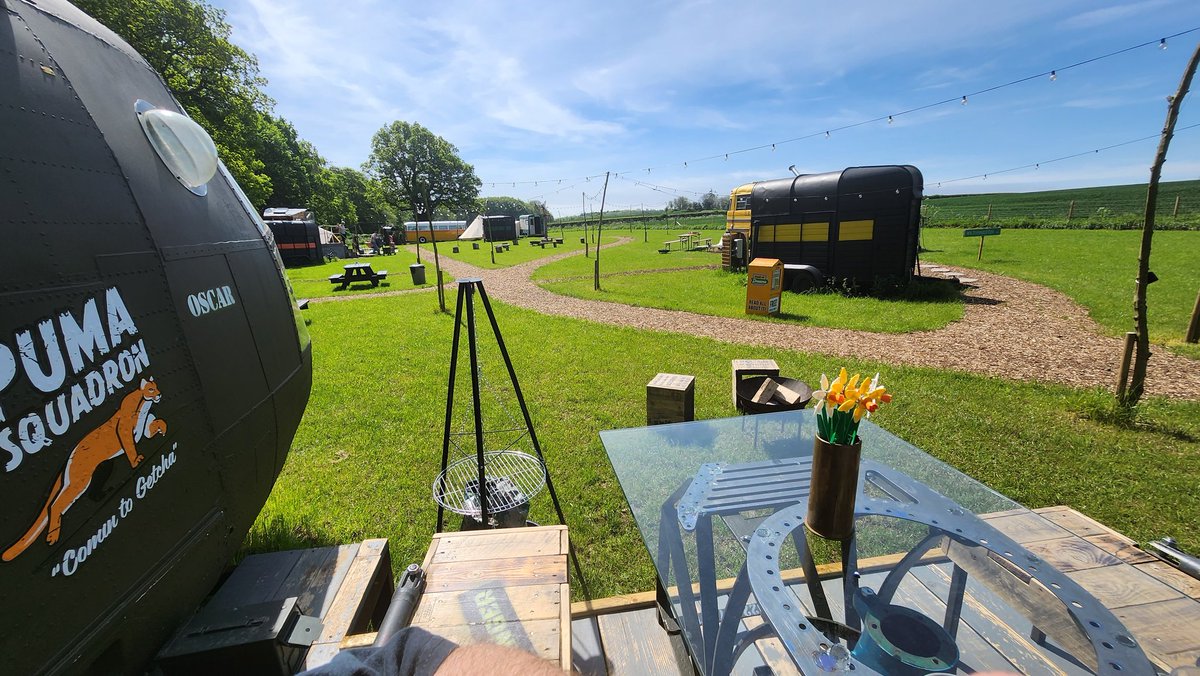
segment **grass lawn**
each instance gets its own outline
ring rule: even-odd
[[[677,243],[670,253],[663,254],[658,251],[669,240],[677,240],[680,233],[689,231],[683,229],[635,231],[613,229],[614,234],[631,238],[632,242],[610,249],[601,248],[601,274],[635,271],[670,269],[704,266],[719,266],[721,261],[719,254],[702,251],[680,251]],[[578,277],[592,279],[594,259],[572,257],[538,268],[533,275],[533,280],[548,280]],[[711,238],[714,244],[720,241],[723,230],[695,230],[701,234],[699,239]],[[604,233],[607,240],[609,231]]]
[[[286,271],[297,299],[350,295],[416,288],[412,283],[409,266],[416,262],[415,255],[409,253],[402,248],[398,248],[396,255],[339,260],[319,265],[290,268]],[[368,283],[354,284],[344,290],[328,281],[331,275],[342,274],[345,264],[368,262],[374,271],[387,270],[389,276],[374,288]],[[436,284],[432,257],[427,261],[422,261],[426,266],[426,287]],[[445,283],[453,280],[452,276],[443,272]]]
[[[492,269],[509,267],[532,260],[546,257],[564,252],[583,251],[586,245],[580,242],[583,237],[583,231],[566,230],[565,236],[559,234],[559,229],[550,227],[550,237],[563,239],[563,244],[556,246],[537,247],[531,244],[529,238],[521,238],[517,246],[512,246],[506,251],[495,254],[495,263],[492,262],[491,243],[478,240],[479,248],[473,249],[470,242],[458,242],[459,253],[453,253],[454,242],[438,242],[439,255],[449,257],[481,268]],[[432,267],[433,253],[431,244],[422,244],[422,256]],[[621,234],[611,234],[606,231],[603,237],[603,244],[613,243]],[[595,248],[591,230],[589,228],[587,249],[591,251]]]
[[[439,314],[427,293],[312,305],[308,311],[314,351],[314,382],[311,400],[284,470],[245,544],[250,551],[335,544],[371,537],[389,537],[396,570],[422,557],[434,528],[437,510],[429,494],[439,469],[453,315]],[[1145,401],[1142,421],[1135,429],[1106,426],[1080,414],[1109,400],[1109,395],[1046,383],[1025,383],[857,360],[846,363],[851,369],[882,374],[897,399],[874,418],[879,424],[1029,507],[1068,504],[1141,541],[1171,533],[1188,550],[1200,550],[1200,402]],[[654,571],[598,438],[599,430],[644,425],[645,384],[662,370],[696,375],[696,417],[722,417],[734,414],[729,398],[729,363],[732,358],[774,358],[785,372],[813,381],[840,365],[829,358],[770,349],[739,347],[705,339],[592,324],[496,304],[495,309],[588,579],[596,596],[653,589]],[[508,398],[503,374],[484,336],[485,400]],[[552,524],[555,516],[544,493],[535,500],[531,519]]]
[[[593,290],[592,260],[576,257],[557,261],[537,269],[533,276],[545,289],[569,296],[726,317],[749,317],[766,321],[888,332],[905,332],[938,329],[962,317],[963,305],[956,292],[947,287],[940,298],[916,301],[850,297],[827,293],[811,294],[783,293],[781,315],[771,318],[745,314],[746,272],[733,273],[711,268],[720,265],[720,254],[701,251],[658,253],[667,235],[652,232],[640,238],[636,232],[634,241],[601,253],[602,291]],[[722,231],[701,231],[701,238],[719,239]],[[622,273],[647,270],[658,271],[631,275]],[[705,266],[711,269],[678,269]]]
[[[978,238],[964,238],[961,229],[924,228],[922,232],[922,244],[928,251],[921,255],[922,261],[977,268],[1032,281],[1061,291],[1088,308],[1092,317],[1111,335],[1122,335],[1134,328],[1132,305],[1140,244],[1141,231],[1077,230],[1031,230],[1005,229],[1001,235],[986,237],[982,262],[977,262]],[[1164,343],[1182,354],[1200,358],[1200,348],[1182,342],[1200,285],[1200,232],[1190,231],[1155,232],[1150,267],[1160,279],[1148,287],[1149,331],[1152,342]]]

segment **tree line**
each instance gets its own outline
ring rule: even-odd
[[[312,210],[321,224],[341,224],[361,232],[406,219],[464,218],[471,213],[514,215],[537,213],[552,218],[544,203],[507,197],[478,198],[480,183],[471,166],[460,159],[456,148],[417,123],[395,122],[382,128],[373,138],[371,156],[361,169],[331,166],[311,143],[301,138],[292,123],[274,113],[274,101],[262,91],[267,81],[260,73],[257,58],[232,43],[224,12],[197,0],[75,0],[76,5],[128,42],[159,73],[183,109],[210,134],[225,165],[260,214],[265,207],[302,207]]]

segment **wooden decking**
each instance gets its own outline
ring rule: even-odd
[[[1070,576],[1111,610],[1126,626],[1158,668],[1167,671],[1180,666],[1196,666],[1200,661],[1200,583],[1136,547],[1135,542],[1070,508],[1060,507],[999,513],[984,517],[994,526]],[[619,676],[627,674],[691,674],[691,667],[679,634],[669,634],[658,624],[653,592],[572,605],[573,665],[580,673]],[[1038,649],[1031,638],[1032,623],[1019,617],[986,586],[968,584],[958,638],[965,663],[974,669],[1054,674],[1091,673],[1076,660]],[[909,572],[893,600],[939,618],[944,611],[951,566],[943,557],[932,557]],[[798,673],[777,641],[759,641],[756,654],[747,650],[734,673],[753,674],[758,666],[767,665],[777,674]],[[885,573],[863,561],[861,584],[877,588]],[[827,581],[834,616],[840,615],[840,593],[831,593],[838,580]]]

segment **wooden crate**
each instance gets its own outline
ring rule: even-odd
[[[773,359],[735,359],[731,361],[732,379],[732,400],[735,407],[740,409],[737,393],[738,384],[745,376],[768,376],[774,378],[779,376],[779,367]]]
[[[660,373],[647,384],[647,425],[653,425],[689,421],[694,420],[694,376],[665,373]]]
[[[387,539],[374,539],[348,545],[276,552],[249,556],[235,570],[205,605],[206,609],[232,608],[296,596],[304,614],[321,618],[323,630],[308,651],[302,667],[309,669],[325,664],[337,653],[345,637],[378,624],[382,619],[394,589]]]
[[[517,647],[552,661],[569,671],[571,658],[570,601],[567,566],[568,538],[566,525],[443,533],[435,534],[423,564],[427,577],[426,588],[413,617],[412,625],[422,627],[459,644],[492,643]]]

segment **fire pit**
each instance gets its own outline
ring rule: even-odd
[[[748,414],[753,414],[802,409],[808,404],[812,395],[812,388],[804,382],[796,379],[776,376],[755,376],[741,379],[737,384],[737,403],[740,410]],[[764,402],[753,401],[755,396],[768,378],[776,382],[782,387],[798,394],[799,398],[790,403],[780,397],[773,397]]]

